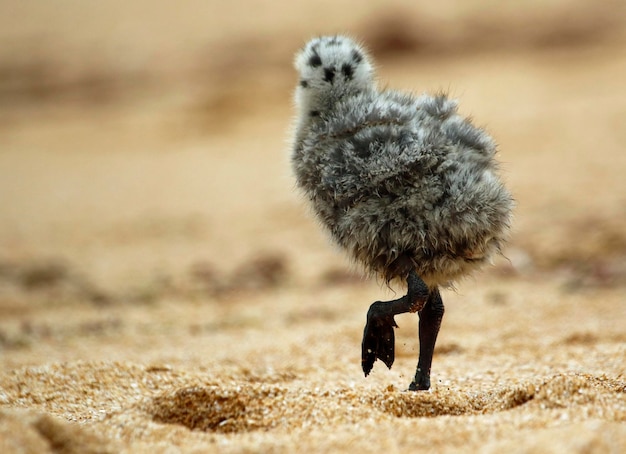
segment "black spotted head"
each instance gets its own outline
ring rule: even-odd
[[[309,108],[315,114],[316,110],[323,109],[340,97],[363,90],[368,90],[374,88],[373,69],[368,55],[364,48],[353,40],[344,36],[326,36],[313,39],[306,44],[296,55],[295,66],[299,74],[299,81],[296,93],[296,101],[301,108]]]

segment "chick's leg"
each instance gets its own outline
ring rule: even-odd
[[[411,391],[422,390],[428,390],[430,387],[430,373],[435,344],[444,313],[444,305],[438,289],[434,288],[430,293],[428,300],[419,314],[420,319],[419,324],[419,334],[420,348],[419,359],[416,372],[415,377],[409,387]]]
[[[362,368],[366,377],[370,372],[376,359],[379,359],[390,369],[395,359],[395,338],[394,329],[397,325],[393,316],[404,313],[421,311],[429,297],[429,289],[415,271],[411,270],[407,278],[408,289],[407,294],[398,299],[386,302],[377,301],[372,304],[367,312],[367,321],[364,331],[362,345]]]

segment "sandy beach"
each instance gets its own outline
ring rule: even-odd
[[[184,2],[111,1],[99,6],[67,0],[52,3],[6,1],[0,7],[0,447],[1,453],[359,452],[626,453],[626,23],[624,2],[551,1],[497,6],[484,0],[429,2],[275,2]],[[430,392],[407,392],[418,359],[417,316],[397,316],[396,361],[389,371],[379,360],[368,378],[361,372],[360,345],[367,309],[373,301],[391,299],[405,291],[365,277],[331,244],[295,188],[289,161],[293,87],[297,81],[292,56],[311,36],[339,32],[360,38],[372,51],[382,85],[417,93],[445,91],[459,100],[461,112],[487,128],[498,142],[503,178],[517,200],[513,233],[504,255],[493,266],[441,293],[447,308],[434,357]]]

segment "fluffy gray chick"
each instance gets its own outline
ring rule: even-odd
[[[513,200],[497,176],[496,145],[488,134],[457,113],[457,103],[442,94],[415,96],[390,90],[377,90],[370,58],[361,45],[343,35],[312,39],[296,55],[295,66],[300,75],[295,97],[297,112],[295,138],[292,154],[292,164],[299,186],[311,202],[316,215],[335,241],[369,272],[381,275],[388,281],[399,279],[407,282],[408,294],[394,301],[373,303],[368,312],[362,347],[362,366],[366,377],[378,358],[391,368],[394,358],[394,315],[407,312],[419,312],[420,352],[416,375],[409,390],[429,390],[432,356],[444,309],[439,290],[477,269],[501,250],[509,229]]]

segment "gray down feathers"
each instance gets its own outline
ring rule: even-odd
[[[311,201],[315,213],[337,243],[370,272],[381,274],[387,280],[405,278],[412,267],[429,286],[448,285],[487,262],[501,250],[509,228],[513,203],[511,196],[497,177],[496,145],[487,133],[457,114],[456,102],[443,95],[415,97],[393,91],[376,90],[368,55],[359,45],[344,36],[313,39],[297,56],[296,65],[301,77],[296,96],[298,112],[292,162],[298,185]],[[333,39],[341,44],[331,44]]]

